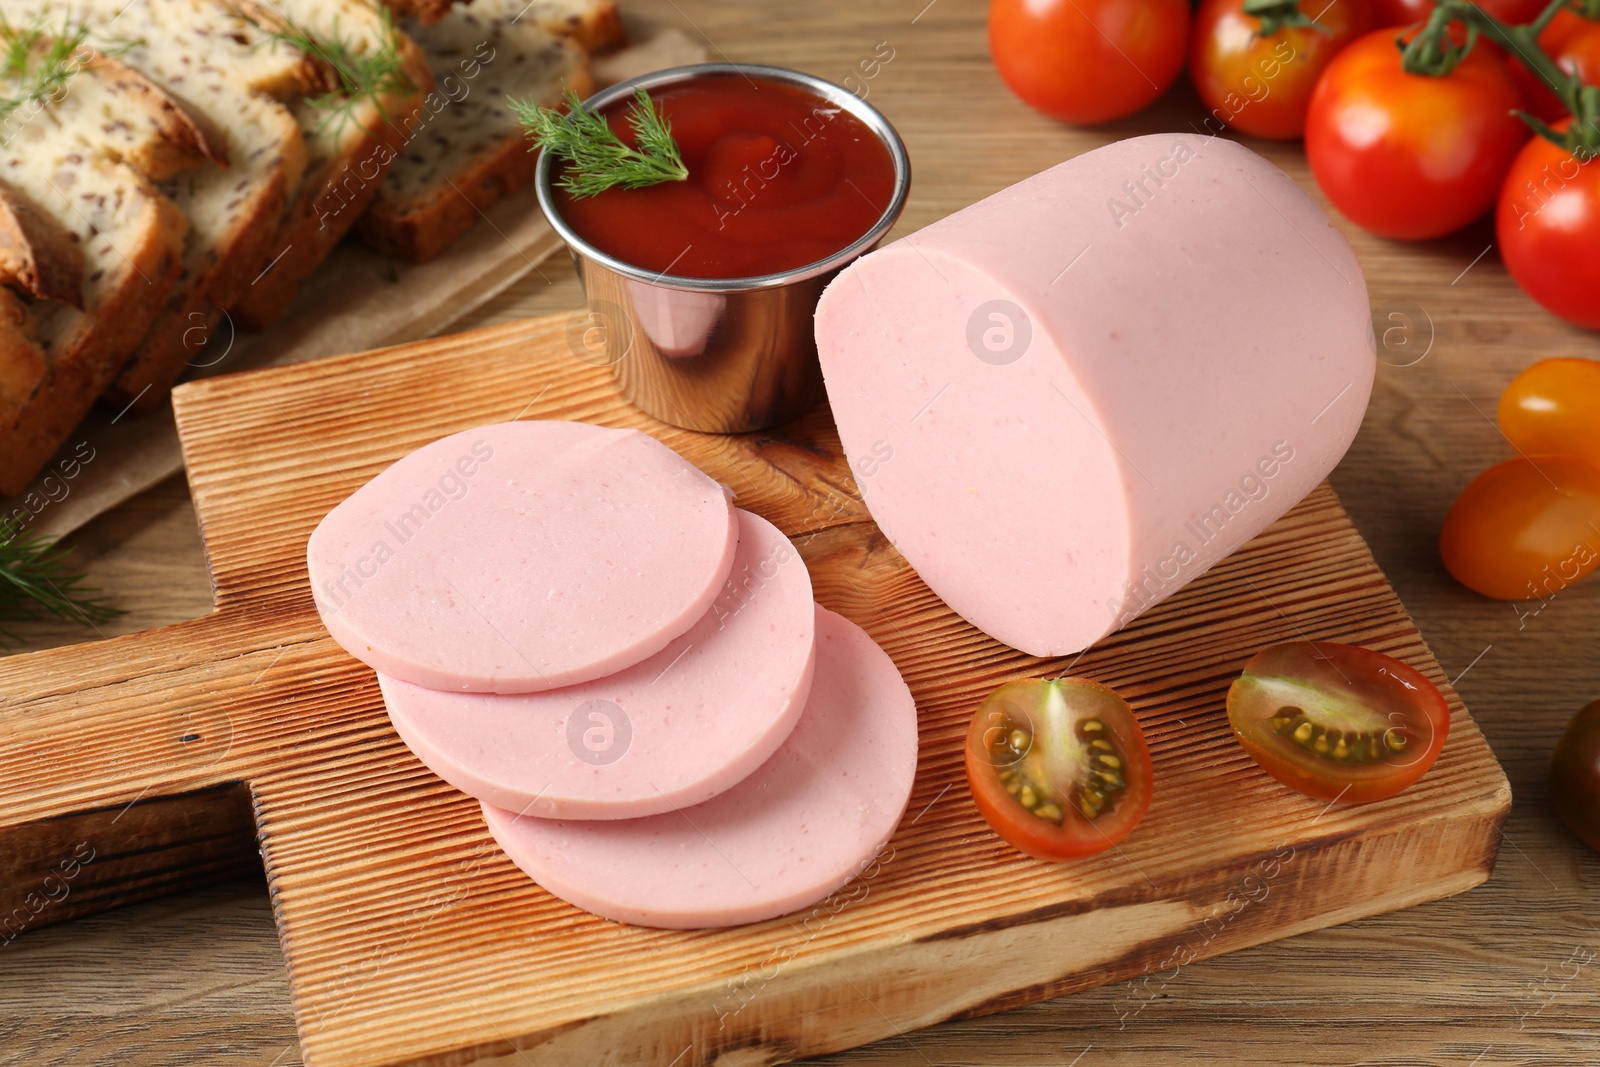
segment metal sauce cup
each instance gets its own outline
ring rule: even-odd
[[[719,63],[676,67],[621,82],[587,99],[585,107],[596,110],[631,96],[636,88],[651,90],[708,75],[732,74],[793,84],[849,112],[878,135],[891,156],[895,182],[891,201],[875,224],[851,244],[824,260],[780,273],[737,279],[702,279],[651,272],[619,260],[592,246],[562,219],[552,190],[557,161],[547,152],[537,161],[536,188],[540,206],[571,252],[585,293],[587,310],[576,313],[568,332],[573,351],[586,361],[610,365],[623,394],[633,404],[658,419],[691,430],[729,434],[764,429],[800,416],[824,399],[823,384],[815,346],[813,317],[821,291],[840,269],[876,245],[896,222],[909,191],[910,168],[905,146],[887,119],[874,107],[843,88],[802,72],[770,66]]]

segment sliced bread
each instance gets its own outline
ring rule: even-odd
[[[19,492],[66,438],[110,382],[126,354],[141,339],[180,272],[188,223],[182,212],[127,165],[86,154],[78,144],[63,140],[34,142],[27,154],[8,153],[0,167],[0,178],[33,201],[63,227],[85,254],[83,310],[65,304],[40,302],[33,310],[32,334],[19,335],[37,345],[46,368],[26,400],[0,430],[0,495]]]
[[[378,251],[418,262],[431,259],[473,225],[492,205],[532,180],[536,158],[507,103],[508,96],[558,104],[564,84],[585,96],[591,87],[586,53],[571,39],[550,34],[535,21],[520,17],[526,0],[477,0],[469,7],[457,7],[435,24],[409,27],[409,33],[428,56],[438,88],[405,120],[406,142],[357,228],[358,237]]]
[[[0,28],[10,61],[0,73],[0,93],[34,103],[8,129],[0,164],[0,180],[17,199],[51,220],[83,254],[81,306],[41,300],[23,322],[12,313],[10,350],[20,351],[18,339],[35,345],[45,366],[29,395],[0,429],[0,492],[16,492],[45,463],[116,374],[121,360],[145,332],[178,275],[189,225],[183,213],[124,159],[147,161],[159,173],[205,155],[165,100],[157,101],[151,87],[122,67],[100,63],[76,46],[65,50],[34,29],[17,31],[9,23]],[[111,83],[128,92],[126,121],[109,124],[103,106]]]
[[[531,21],[552,34],[569,37],[587,51],[596,52],[625,43],[626,36],[616,0],[533,0],[518,9],[519,21]]]
[[[120,57],[172,96],[201,123],[218,131],[231,163],[229,170],[203,169],[165,181],[160,187],[185,213],[193,226],[181,279],[106,395],[111,406],[143,412],[158,406],[186,367],[221,358],[217,352],[202,352],[215,334],[231,339],[231,331],[217,329],[225,307],[239,299],[259,271],[259,262],[277,231],[291,192],[299,187],[309,155],[299,123],[281,103],[239,82],[239,67],[220,61],[212,44],[218,36],[234,37],[254,27],[227,7],[197,0],[123,0],[126,5],[114,29],[134,39]],[[303,68],[302,57],[279,56],[284,68]],[[245,60],[252,75],[260,76],[263,66],[253,54]]]
[[[261,329],[281,315],[293,298],[298,284],[328,256],[372,199],[405,134],[396,117],[410,113],[434,86],[423,52],[394,23],[388,9],[371,0],[276,0],[270,13],[258,7],[247,9],[264,29],[302,41],[301,49],[327,59],[337,74],[339,88],[332,93],[304,97],[291,107],[306,135],[310,158],[306,175],[245,294],[229,307],[236,322],[247,329]]]

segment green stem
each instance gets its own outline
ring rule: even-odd
[[[1409,44],[1403,44],[1403,67],[1407,72],[1426,76],[1447,77],[1471,50],[1480,34],[1521,60],[1561,101],[1573,117],[1567,132],[1558,132],[1541,120],[1525,112],[1516,112],[1535,132],[1585,161],[1600,152],[1600,88],[1586,86],[1576,77],[1567,73],[1539,46],[1538,35],[1560,11],[1573,5],[1573,0],[1552,0],[1537,20],[1526,26],[1508,26],[1469,0],[1440,0],[1424,27]],[[1465,44],[1458,47],[1450,40],[1448,30],[1452,22],[1460,22],[1469,32]],[[1586,8],[1600,6],[1600,0],[1581,0]]]
[[[1274,36],[1289,27],[1313,29],[1331,35],[1332,31],[1303,13],[1300,8],[1299,0],[1244,0],[1242,7],[1243,13],[1257,18],[1260,24],[1259,34],[1262,38]]]

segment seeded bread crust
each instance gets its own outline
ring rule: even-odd
[[[593,89],[586,53],[574,40],[549,34],[537,23],[522,17],[523,0],[479,0],[470,8],[457,8],[435,25],[411,28],[415,41],[427,53],[439,89],[405,122],[409,138],[355,231],[362,241],[379,252],[418,262],[429,260],[453,243],[499,200],[523,188],[533,177],[537,158],[506,102],[509,96],[555,106],[561,100],[563,84],[583,97]]]
[[[414,17],[424,24],[438,21],[446,15],[458,0],[385,0],[385,5],[399,17]],[[470,3],[472,0],[460,0],[461,4]]]
[[[162,88],[120,60],[99,53],[89,60],[68,86],[65,96],[51,105],[64,122],[81,110],[90,121],[97,119],[105,151],[153,181],[161,181],[208,162],[224,168],[230,164],[225,140],[217,131],[205,128]]]
[[[406,135],[395,117],[410,113],[434,86],[425,55],[406,34],[396,31],[394,44],[412,88],[354,102],[348,122],[329,124],[325,115],[304,99],[291,108],[306,132],[312,158],[307,173],[260,265],[260,271],[241,297],[229,306],[230,315],[241,328],[259,331],[277,319],[292,302],[299,283],[327,258],[369,204]],[[371,45],[381,34],[377,0],[277,0],[274,12],[313,33],[361,34]]]
[[[12,425],[44,377],[47,367],[45,356],[35,339],[36,324],[30,307],[19,295],[4,287],[0,287],[0,426]]]
[[[79,309],[83,307],[83,253],[65,229],[14,190],[0,185],[0,285],[9,285],[36,298],[64,303]],[[15,324],[15,317],[8,308],[0,308],[0,324]]]

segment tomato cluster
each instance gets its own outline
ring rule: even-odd
[[[1046,114],[1072,123],[1101,123],[1131,115],[1167,91],[1188,64],[1210,134],[1227,129],[1272,140],[1303,137],[1311,171],[1330,202],[1353,222],[1384,237],[1427,240],[1457,231],[1493,209],[1501,251],[1511,276],[1540,304],[1571,323],[1600,330],[1600,164],[1593,149],[1565,135],[1572,118],[1546,78],[1600,85],[1600,20],[1565,8],[1551,17],[1548,0],[1483,0],[1474,16],[1492,17],[1522,36],[1498,38],[1518,55],[1464,28],[1454,9],[1435,13],[1435,0],[1322,0],[1302,6],[1301,0],[1201,0],[1192,15],[1187,0],[990,0],[989,39],[997,70],[1018,97]],[[1547,139],[1517,116],[1524,110],[1555,127]],[[1529,52],[1542,50],[1555,65],[1538,74]]]
[[[963,763],[977,809],[1000,837],[1030,856],[1051,862],[1090,856],[1114,847],[1131,833],[1146,814],[1152,799],[1153,765],[1134,710],[1110,687],[1083,678],[1017,680],[999,687],[980,705],[969,727]],[[1441,691],[1413,668],[1372,650],[1336,643],[1298,641],[1271,647],[1252,657],[1227,694],[1226,709],[1237,741],[1264,770],[1295,790],[1322,800],[1364,803],[1393,797],[1423,776],[1435,762],[1448,734],[1449,710]]]

